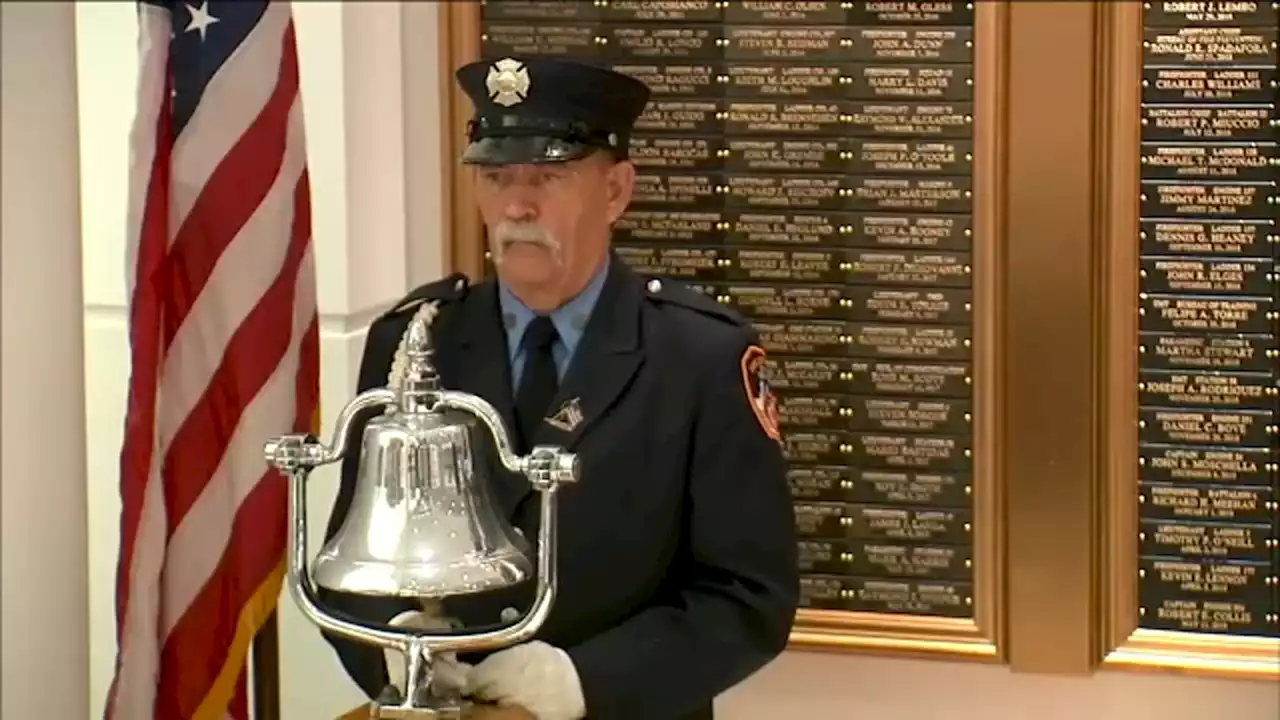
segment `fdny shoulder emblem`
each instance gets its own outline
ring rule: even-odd
[[[745,351],[740,362],[743,381],[749,403],[762,429],[774,441],[781,442],[779,422],[778,402],[769,385],[771,369],[766,362],[766,352],[761,346],[751,345]]]

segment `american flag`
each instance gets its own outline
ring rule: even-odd
[[[247,718],[246,664],[253,638],[277,605],[282,581],[287,537],[285,480],[263,459],[263,443],[276,434],[314,431],[318,401],[318,334],[308,180],[294,23],[288,3],[241,0],[146,1],[138,3],[140,74],[132,147],[128,220],[131,372],[120,474],[122,510],[117,588],[117,659],[104,716],[109,720],[214,720]]]

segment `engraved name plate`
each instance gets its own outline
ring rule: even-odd
[[[926,25],[949,26],[972,25],[974,17],[974,6],[972,0],[860,0],[849,4],[847,24],[854,25]]]
[[[1277,118],[1275,105],[1247,106],[1223,105],[1143,105],[1141,113],[1144,140],[1150,141],[1205,142],[1254,142],[1271,140],[1272,122]]]
[[[1149,67],[1143,69],[1142,92],[1142,101],[1146,103],[1191,103],[1208,101],[1238,104],[1274,102],[1277,73],[1276,67],[1181,66],[1177,67]]]
[[[726,242],[735,244],[799,246],[837,246],[841,244],[842,230],[847,219],[836,213],[804,211],[750,210],[727,209],[726,214]]]
[[[800,582],[800,606],[805,608],[878,613],[890,613],[952,617],[969,617],[972,612],[973,597],[972,584],[942,581],[883,580],[832,576],[803,575]]]
[[[852,461],[862,466],[893,469],[908,469],[933,472],[958,470],[969,471],[972,465],[972,453],[969,436],[943,436],[890,433],[855,433],[850,440],[853,447]]]
[[[725,30],[724,57],[731,61],[754,60],[779,60],[813,62],[830,62],[842,59],[843,28],[818,26],[806,27],[778,26],[728,26]]]
[[[830,102],[843,98],[844,84],[840,68],[832,65],[801,65],[779,62],[761,62],[753,63],[739,61],[727,64],[720,79],[729,97],[749,99],[797,99]]]
[[[838,0],[808,0],[801,2],[779,2],[775,0],[736,0],[725,3],[725,21],[734,24],[794,24],[841,25],[845,23],[845,3]]]
[[[656,135],[635,135],[630,138],[629,154],[632,161],[642,172],[653,170],[675,170],[696,171],[702,173],[713,173],[721,169],[722,162],[714,139],[698,137],[664,136]]]
[[[722,238],[723,215],[717,211],[698,212],[645,210],[627,210],[614,227],[613,236],[615,243],[625,244],[635,242],[672,242],[694,245],[705,245],[718,244]]]
[[[948,287],[969,287],[971,280],[970,254],[955,252],[856,250],[849,253],[847,259],[849,281],[856,283],[871,283],[889,285],[935,286]]]
[[[1268,297],[1188,296],[1143,294],[1139,304],[1140,329],[1145,331],[1172,332],[1198,331],[1255,334],[1269,334],[1275,318],[1274,300]]]
[[[849,66],[845,76],[847,80],[844,90],[846,98],[858,100],[899,101],[939,101],[964,102],[973,100],[973,71],[970,65],[905,65],[879,63]]]
[[[849,179],[845,193],[847,210],[864,212],[889,211],[911,212],[965,213],[971,211],[971,177],[918,177],[863,177]]]
[[[724,113],[724,132],[730,135],[750,135],[757,134],[780,135],[842,135],[847,131],[840,105],[836,103],[772,102],[728,101]]]
[[[1175,143],[1143,143],[1141,160],[1144,177],[1153,179],[1188,180],[1226,180],[1260,182],[1268,181],[1280,173],[1280,156],[1275,145],[1244,144],[1226,145],[1195,145]]]
[[[646,21],[713,22],[721,19],[720,3],[716,0],[609,0],[603,4],[602,16],[604,20],[622,22]],[[588,4],[584,2],[574,3],[566,3],[562,0],[558,0],[560,4]]]
[[[844,289],[838,286],[826,285],[805,285],[789,286],[735,282],[721,284],[716,291],[716,300],[749,318],[765,320],[769,319],[804,318],[835,320],[848,319],[851,313],[844,296]],[[804,387],[808,389],[820,389],[816,387],[783,384],[791,381],[786,373],[781,376],[775,374],[770,383],[777,389],[788,387]],[[823,392],[839,392],[839,389],[824,389]]]
[[[485,24],[481,38],[483,57],[500,57],[514,55],[532,55],[566,57],[582,61],[589,61],[599,56],[601,48],[595,33],[595,25],[553,22],[522,24],[504,23]]]
[[[1191,408],[1142,408],[1139,412],[1139,441],[1143,443],[1200,445],[1209,446],[1242,446],[1265,447],[1273,444],[1276,433],[1276,416],[1273,410],[1219,411]]]
[[[915,322],[937,324],[963,324],[971,321],[972,293],[969,289],[949,288],[924,289],[920,288],[888,288],[861,286],[851,286],[844,289],[842,295],[848,319],[881,322]]]
[[[638,273],[694,280],[716,279],[720,277],[722,270],[720,262],[721,252],[718,248],[705,248],[680,246],[666,247],[629,245],[615,245],[614,250],[621,260]]]
[[[799,541],[798,546],[801,571],[807,573],[826,573],[842,575],[861,575],[912,578],[970,580],[972,576],[972,552],[964,546],[933,545],[873,540],[823,540],[807,539]]]
[[[1280,288],[1277,278],[1277,266],[1275,261],[1259,259],[1233,259],[1223,260],[1182,257],[1166,258],[1143,258],[1139,267],[1144,290],[1155,293],[1219,294],[1242,295],[1267,295]]]
[[[965,215],[886,214],[868,213],[853,217],[849,221],[846,244],[856,247],[889,248],[925,248],[939,250],[969,250],[972,245],[972,216]]]
[[[1270,524],[1255,525],[1172,521],[1145,520],[1140,523],[1139,537],[1141,553],[1146,556],[1154,556],[1201,560],[1268,562],[1275,542],[1275,531]]]
[[[1274,335],[1213,335],[1158,333],[1142,333],[1138,339],[1143,368],[1159,370],[1212,370],[1258,372],[1267,372],[1280,363],[1280,348]]]
[[[607,54],[614,62],[633,62],[647,60],[676,60],[687,61],[717,59],[721,56],[717,33],[710,27],[673,25],[638,25],[609,25],[600,33],[604,40],[601,46],[607,49]]]
[[[1273,568],[1268,564],[1201,561],[1182,558],[1143,558],[1139,568],[1139,599],[1141,616],[1146,626],[1163,629],[1236,635],[1280,636],[1273,597],[1276,580]]]
[[[1195,407],[1240,410],[1274,410],[1279,393],[1272,373],[1190,372],[1173,372],[1142,370],[1139,374],[1139,402],[1144,405],[1167,407]]]
[[[557,0],[491,0],[481,2],[482,19],[487,20],[567,20],[588,22],[598,20],[601,15],[596,3],[580,2],[564,2]]]
[[[616,62],[609,65],[612,70],[635,78],[646,84],[653,98],[690,98],[713,99],[721,95],[723,86],[719,79],[721,75],[721,67],[715,62],[660,59],[651,62],[636,63]]]
[[[720,177],[712,173],[684,172],[646,172],[637,173],[631,206],[638,207],[658,205],[695,211],[705,209],[718,208],[721,202]]]
[[[1277,28],[1261,26],[1185,26],[1172,28],[1150,27],[1145,29],[1143,35],[1143,62],[1147,65],[1161,64],[1168,65],[1222,64],[1237,65],[1275,65]]]
[[[1142,481],[1169,483],[1201,483],[1239,485],[1270,485],[1277,469],[1268,448],[1225,448],[1139,445],[1139,476]]]
[[[849,392],[859,393],[893,395],[921,395],[955,397],[968,397],[971,391],[972,379],[972,367],[966,363],[951,363],[900,361],[869,361],[855,359],[851,365],[854,383]]]
[[[1151,519],[1216,521],[1237,523],[1264,524],[1270,522],[1278,507],[1274,489],[1269,487],[1242,487],[1196,486],[1156,483],[1142,483],[1139,498],[1144,516]]]
[[[793,464],[787,471],[794,499],[816,502],[852,503],[880,505],[904,505],[963,508],[968,506],[972,486],[971,479],[967,474],[951,472],[934,473],[877,469],[865,470],[842,467]]]
[[[865,357],[910,360],[967,360],[971,354],[971,328],[964,326],[943,326],[869,323],[854,323],[848,330],[853,354]]]
[[[972,61],[973,29],[966,27],[854,27],[848,33],[850,41],[843,58],[857,62],[872,62],[893,61],[935,63],[968,63]]]
[[[911,103],[853,102],[846,104],[845,115],[848,125],[846,132],[860,136],[872,135],[878,137],[920,137],[968,139],[972,132],[972,105],[968,103]]]
[[[1280,248],[1280,238],[1273,220],[1166,220],[1146,219],[1141,222],[1140,240],[1142,254],[1169,255],[1167,254],[1206,256],[1263,257],[1274,254],[1273,248]]]
[[[1150,26],[1171,27],[1191,27],[1224,26],[1249,27],[1276,25],[1276,9],[1273,3],[1266,0],[1147,0],[1144,4],[1144,23]]]
[[[966,176],[972,171],[973,157],[973,143],[969,141],[907,140],[885,141],[868,139],[850,140],[847,145],[847,170],[852,174],[897,175],[939,175]],[[967,177],[957,179],[963,181],[960,187],[966,194],[964,199],[968,201],[971,182]],[[968,212],[968,207],[962,205],[962,212]]]

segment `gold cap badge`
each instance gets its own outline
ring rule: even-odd
[[[494,63],[489,70],[486,80],[486,86],[492,100],[497,104],[508,107],[518,104],[525,99],[530,89],[531,81],[527,68],[519,62],[510,58],[505,58]]]

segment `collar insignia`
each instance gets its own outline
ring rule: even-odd
[[[581,423],[584,419],[584,414],[582,410],[579,398],[575,397],[564,402],[554,414],[545,418],[546,422],[556,428],[565,432],[573,432]]]

